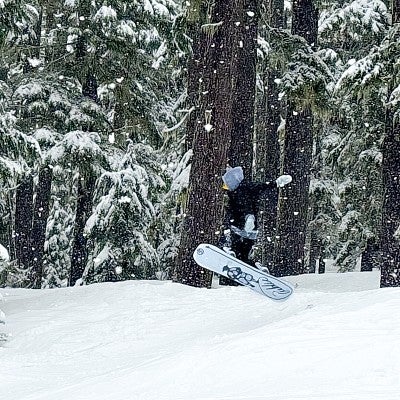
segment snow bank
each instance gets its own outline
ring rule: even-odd
[[[6,300],[3,308],[7,315],[6,330],[12,336],[0,350],[0,398],[10,400],[205,400],[309,400],[395,400],[399,399],[400,351],[398,340],[400,333],[400,289],[379,289],[379,272],[290,277],[290,281],[297,286],[295,294],[285,303],[276,303],[243,287],[226,287],[210,290],[193,288],[167,282],[126,282],[48,290],[0,289]]]

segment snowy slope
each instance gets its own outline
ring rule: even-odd
[[[233,400],[398,400],[400,396],[400,289],[379,289],[379,272],[298,276],[289,278],[298,287],[292,298],[283,303],[275,303],[243,287],[226,287],[210,290],[193,288],[167,282],[123,282],[53,290],[1,289],[0,293],[6,299],[1,307],[6,314],[7,324],[0,328],[10,333],[10,339],[0,349],[0,399],[15,400]]]

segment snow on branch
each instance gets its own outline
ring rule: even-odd
[[[342,6],[335,4],[331,9],[321,13],[318,30],[320,35],[331,35],[331,32],[336,32],[340,35],[346,34],[351,38],[355,40],[359,40],[361,35],[371,31],[376,34],[384,32],[386,30],[388,18],[388,11],[386,6],[383,1],[377,0],[355,0]]]

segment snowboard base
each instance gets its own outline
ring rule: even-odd
[[[271,299],[277,301],[282,301],[288,299],[293,292],[293,287],[288,283],[267,273],[257,269],[239,260],[215,246],[206,243],[198,245],[193,255],[195,262],[200,266],[221,275],[231,279],[238,283],[266,296]]]

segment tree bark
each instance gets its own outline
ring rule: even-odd
[[[43,272],[43,268],[44,246],[45,242],[47,221],[49,214],[49,206],[51,190],[52,172],[48,166],[42,168],[39,174],[39,179],[36,192],[35,205],[34,204],[32,231],[30,237],[31,249],[30,262],[31,288],[40,289]]]
[[[392,24],[400,23],[400,0],[392,0]]]
[[[71,286],[75,285],[78,280],[81,279],[85,268],[88,254],[87,249],[87,240],[84,234],[85,223],[91,214],[93,203],[93,196],[96,178],[89,171],[86,174],[82,173],[78,181],[77,198],[77,205],[74,229],[74,237],[71,260],[71,267],[69,279],[69,285]]]
[[[283,173],[292,175],[294,181],[280,190],[280,194],[277,227],[278,238],[276,242],[274,262],[274,274],[279,276],[300,274],[304,272],[305,244],[309,203],[309,186],[310,182],[313,138],[313,116],[309,105],[298,106],[292,98],[287,104],[287,109],[283,161]],[[303,36],[310,45],[315,45],[317,37],[317,13],[312,0],[293,0],[292,34]]]
[[[318,13],[313,3],[313,0],[293,0],[293,13],[292,30],[292,34],[298,35],[303,37],[307,42],[309,44],[314,47],[317,43],[318,25]]]
[[[262,73],[264,86],[260,107],[258,107],[258,127],[256,130],[256,162],[255,166],[256,172],[256,179],[264,182],[271,179],[276,179],[279,175],[280,163],[279,128],[281,121],[281,103],[279,99],[279,92],[276,81],[280,74],[268,59],[266,66],[266,71]],[[275,202],[272,204],[265,198],[261,200],[259,220],[260,224],[259,230],[261,233],[258,245],[260,249],[261,259],[261,263],[271,269],[273,264],[274,245],[276,234],[276,228],[277,210]],[[270,28],[282,29],[284,26],[284,0],[269,0],[266,5],[268,15],[267,19]],[[272,48],[276,47],[267,32],[268,40]]]
[[[372,271],[374,267],[379,267],[380,265],[380,254],[379,247],[375,240],[375,238],[370,238],[367,242],[366,248],[364,250],[361,257],[361,272],[363,272]]]
[[[384,188],[384,199],[382,217],[382,253],[384,256],[381,271],[381,287],[385,287],[400,286],[400,244],[398,238],[393,237],[400,224],[400,212],[399,208],[400,200],[400,142],[398,138],[400,134],[400,126],[394,124],[393,113],[388,110],[387,115],[386,133],[383,145],[383,160],[382,164]]]
[[[189,124],[188,129],[194,129],[193,142],[193,154],[189,185],[189,196],[188,205],[184,222],[177,264],[173,277],[174,281],[198,287],[210,287],[211,283],[212,273],[197,266],[193,259],[193,252],[199,243],[206,242],[213,244],[217,244],[220,234],[223,216],[223,201],[224,195],[221,189],[221,177],[226,165],[230,143],[230,134],[232,126],[232,90],[235,73],[235,66],[233,61],[235,26],[232,17],[235,4],[235,0],[216,1],[212,10],[210,25],[202,28],[207,30],[204,57],[204,73],[198,77],[201,84],[199,88],[200,95],[199,119],[194,127]],[[196,67],[193,73],[200,73]]]
[[[236,84],[234,90],[234,95],[232,111],[232,119],[231,144],[229,152],[229,163],[232,167],[239,166],[243,168],[245,178],[251,179],[252,175],[254,122],[256,77],[258,19],[257,0],[239,0],[237,8],[237,15],[234,19],[236,24],[240,23],[237,29],[239,35],[235,38],[236,60]]]
[[[19,183],[16,193],[15,212],[15,230],[13,235],[15,244],[15,257],[17,261],[17,265],[22,268],[28,268],[31,250],[30,245],[30,237],[32,225],[33,211],[33,177],[29,175],[23,178]]]
[[[256,131],[256,178],[263,181],[269,178],[276,178],[279,173],[280,163],[280,152],[278,128],[281,122],[281,115],[282,107],[279,98],[279,91],[275,80],[280,77],[281,72],[276,70],[269,59],[265,66],[265,71],[261,72],[264,87],[257,113],[257,119],[259,127]],[[268,0],[266,6],[268,15],[267,20],[270,28],[279,29],[283,29],[284,25],[284,0]],[[268,31],[266,35],[272,49],[276,47]]]
[[[277,225],[278,237],[276,244],[276,253],[274,274],[279,276],[300,274],[304,272],[304,252],[307,222],[308,200],[312,151],[312,114],[309,108],[297,111],[293,102],[288,101],[288,113],[286,121],[284,163],[284,173],[293,176],[293,182],[281,189],[279,204],[278,227]]]
[[[309,261],[308,272],[311,273],[315,273],[318,264],[318,268],[319,266],[320,268],[322,259],[323,247],[321,241],[321,240],[316,233],[312,232],[311,234],[310,243],[310,252]]]
[[[79,68],[78,73],[80,74],[79,78],[82,86],[82,94],[96,102],[98,101],[97,89],[98,85],[94,71],[94,63],[89,58],[87,48],[88,42],[85,31],[87,31],[89,27],[89,23],[91,16],[90,8],[91,4],[89,0],[81,0],[79,6],[79,16],[83,18],[79,22],[81,33],[77,39],[76,52],[76,60]]]
[[[196,129],[197,124],[201,122],[200,110],[201,106],[201,95],[200,90],[201,82],[201,78],[207,66],[205,56],[207,39],[207,35],[205,31],[202,27],[207,21],[207,2],[200,0],[191,1],[188,10],[187,21],[188,25],[187,34],[192,40],[192,54],[188,64],[187,91],[187,103],[190,114],[187,122],[186,129],[185,147],[186,151],[193,147],[194,134]]]
[[[268,12],[268,18],[270,26],[274,28],[284,28],[284,0],[268,0],[267,4]]]
[[[395,233],[399,230],[400,224],[400,210],[399,208],[400,200],[400,127],[398,121],[394,117],[394,110],[390,107],[386,112],[385,136],[382,147],[383,160],[382,161],[382,169],[384,193],[382,214],[381,237],[381,252],[383,257],[381,269],[380,287],[395,287],[400,286],[400,242],[399,238]],[[392,24],[400,23],[400,0],[393,0],[392,5]],[[395,86],[395,77],[392,78],[388,86],[388,98]]]

